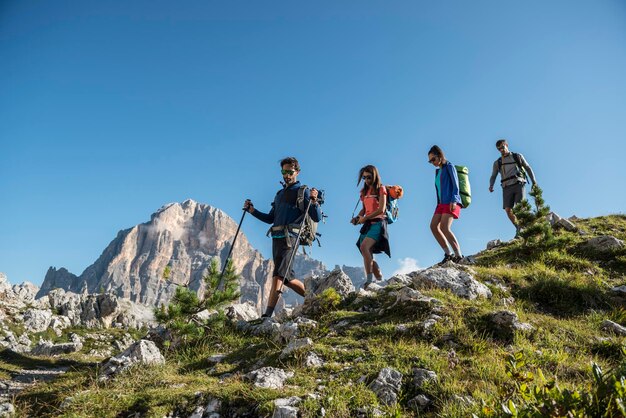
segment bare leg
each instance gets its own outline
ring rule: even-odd
[[[371,274],[373,266],[373,256],[371,250],[376,241],[369,237],[365,237],[361,243],[360,248],[361,253],[363,257],[364,262],[364,266],[366,274]]]
[[[280,289],[282,280],[284,280],[279,276],[274,276],[272,282],[270,293],[268,298],[268,302],[267,306],[270,307],[274,308],[278,302],[280,295],[277,290]]]
[[[379,266],[375,260],[373,260],[372,263],[372,271],[377,280],[382,280],[382,274]]]
[[[456,256],[460,257],[462,255],[458,241],[454,234],[451,230],[451,226],[454,219],[451,214],[444,214],[441,216],[440,227],[441,231],[445,237],[452,247],[454,251]]]
[[[445,237],[440,228],[440,223],[442,216],[441,214],[434,214],[431,220],[430,227],[433,235],[439,244],[446,254],[450,253],[449,252],[448,243]]]
[[[515,215],[513,212],[512,208],[505,208],[506,213],[508,217],[513,224],[513,225],[517,227],[517,220]]]
[[[300,281],[296,279],[289,280],[291,281],[285,283],[285,287],[286,286],[293,290],[298,294],[303,297],[305,296],[305,289],[304,284]]]

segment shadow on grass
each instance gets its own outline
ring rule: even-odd
[[[524,287],[516,287],[511,290],[514,297],[536,304],[539,309],[556,317],[567,318],[580,315],[585,313],[592,309],[601,310],[611,309],[610,296],[604,290],[594,283],[585,283],[569,282],[562,279],[549,277],[538,279]]]

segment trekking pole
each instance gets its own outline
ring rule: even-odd
[[[311,201],[310,198],[306,208],[304,212],[303,218],[299,228],[294,247],[290,255],[288,262],[286,271],[285,276],[281,282],[280,287],[278,290],[278,294],[282,294],[286,278],[290,273],[292,263],[297,252],[299,246],[301,233],[304,226],[309,209],[311,205]],[[286,239],[290,239],[287,236]]]
[[[237,238],[245,216],[247,212],[248,212],[246,208],[243,208],[243,213],[237,229],[232,243],[228,254],[221,271],[220,278],[218,286],[218,291],[223,291],[223,277],[228,264],[228,262],[232,253]]]

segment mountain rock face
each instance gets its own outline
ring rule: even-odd
[[[204,288],[203,277],[207,275],[212,259],[217,258],[221,266],[225,260],[237,227],[235,221],[219,209],[187,199],[182,203],[174,203],[164,206],[153,214],[150,221],[119,232],[114,240],[109,244],[100,257],[78,277],[64,269],[50,268],[37,295],[38,299],[58,287],[74,293],[93,293],[114,292],[117,296],[148,305],[167,303],[174,294],[177,286],[184,285],[203,294]],[[241,231],[232,254],[235,269],[242,277],[241,290],[243,300],[252,301],[259,309],[269,290],[271,266],[250,244]]]
[[[92,294],[111,293],[138,303],[154,306],[167,303],[174,294],[177,287],[183,285],[197,291],[202,296],[205,284],[203,278],[207,273],[212,260],[217,259],[220,266],[224,263],[237,228],[236,222],[222,211],[216,208],[190,200],[165,205],[152,215],[150,221],[119,232],[100,257],[78,277],[64,268],[50,268],[37,295],[39,299],[57,288],[80,294]],[[241,302],[252,302],[259,312],[264,307],[271,285],[272,261],[264,259],[251,245],[241,230],[231,256],[236,270],[241,276]],[[297,278],[303,280],[308,277],[325,275],[330,272],[323,263],[299,252],[294,259],[293,269]],[[287,291],[281,299],[281,304],[296,304],[302,301],[293,291]],[[358,282],[364,276],[362,268],[344,266],[348,275]]]

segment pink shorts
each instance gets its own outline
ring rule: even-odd
[[[450,204],[448,203],[446,204],[438,204],[434,213],[437,214],[450,214],[452,215],[454,219],[458,219],[460,215],[461,208],[460,204],[456,204],[454,211],[450,211]]]

